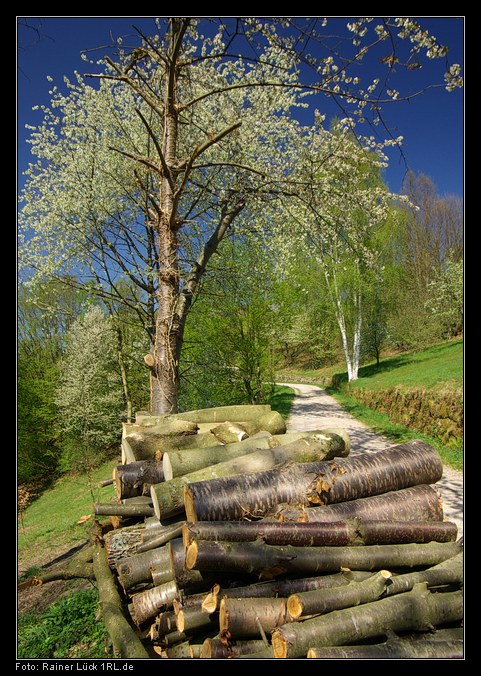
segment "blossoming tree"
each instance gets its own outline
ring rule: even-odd
[[[306,130],[298,113],[306,103],[303,96],[308,92],[332,96],[343,110],[353,108],[347,124],[352,128],[357,120],[381,121],[381,103],[406,97],[390,82],[394,64],[418,68],[418,55],[424,50],[429,58],[445,56],[447,50],[411,19],[382,19],[364,18],[348,23],[349,54],[341,54],[329,34],[322,34],[328,19],[266,20],[244,18],[207,22],[205,36],[199,32],[204,22],[189,18],[159,19],[157,36],[142,36],[138,48],[124,48],[121,41],[102,61],[102,70],[91,74],[95,86],[77,74],[75,82],[66,82],[66,95],[53,87],[51,108],[44,108],[44,121],[32,131],[31,142],[36,161],[30,165],[20,220],[22,262],[37,282],[50,276],[70,272],[96,294],[120,298],[137,312],[151,340],[151,351],[144,357],[151,374],[151,411],[159,414],[176,411],[179,391],[179,361],[186,319],[201,280],[221,242],[234,228],[265,233],[275,223],[271,207],[281,194],[298,199],[303,178],[296,169],[299,152],[298,141]],[[372,50],[381,48],[389,76],[366,85],[350,71]],[[450,89],[460,84],[459,67],[450,65],[444,83]],[[401,63],[396,45],[404,40],[410,44],[408,61]]]

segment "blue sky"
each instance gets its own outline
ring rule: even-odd
[[[74,70],[85,72],[92,69],[79,58],[81,50],[92,49],[111,44],[112,38],[133,33],[133,24],[151,34],[155,28],[151,17],[28,17],[19,21],[17,34],[18,48],[17,107],[18,129],[18,169],[20,173],[25,169],[29,160],[29,148],[25,141],[29,134],[24,125],[39,123],[41,113],[31,111],[34,105],[48,104],[50,98],[48,92],[52,85],[47,80],[47,75],[53,76],[56,84],[60,84],[64,75],[72,76]],[[388,126],[395,136],[402,135],[404,139],[404,154],[410,169],[427,174],[436,184],[440,194],[456,194],[462,196],[464,184],[463,168],[464,132],[464,89],[448,93],[442,87],[432,89],[409,102],[396,102],[385,109],[384,116]],[[422,25],[431,30],[441,43],[449,45],[449,63],[464,63],[464,17],[429,17],[419,20]],[[409,87],[415,90],[418,83],[429,81],[442,81],[443,65],[442,60],[427,61],[422,71],[409,74]],[[390,152],[391,164],[384,177],[392,191],[399,191],[407,168],[398,152]],[[324,98],[317,103],[322,112],[335,115],[335,108]],[[379,70],[379,63],[370,63],[364,67]],[[92,52],[99,57],[106,51]],[[372,78],[377,73],[373,69]]]

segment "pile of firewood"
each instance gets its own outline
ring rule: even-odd
[[[343,429],[287,433],[283,418],[267,406],[242,406],[200,410],[162,418],[138,413],[135,424],[124,424],[121,462],[113,472],[114,498],[95,506],[96,515],[110,515],[110,522],[103,521],[102,547],[126,622],[114,626],[115,643],[123,657],[210,658],[458,658],[463,656],[463,574],[462,541],[457,541],[457,525],[443,519],[442,501],[435,485],[444,469],[437,451],[422,441],[398,445],[381,452],[350,455],[350,439]]]

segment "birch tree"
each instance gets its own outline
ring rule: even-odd
[[[94,86],[88,85],[78,73],[74,82],[66,81],[67,94],[52,88],[52,107],[43,109],[44,121],[32,130],[31,144],[36,161],[30,166],[21,219],[23,263],[38,282],[50,276],[75,271],[78,280],[94,279],[96,294],[120,298],[137,312],[152,345],[144,360],[150,371],[150,407],[156,414],[176,411],[179,392],[179,360],[186,319],[202,278],[221,241],[233,228],[267,230],[266,203],[284,191],[297,157],[292,135],[299,126],[292,114],[301,103],[300,97],[305,90],[333,97],[342,110],[354,108],[350,124],[368,119],[379,123],[381,102],[413,98],[414,93],[403,93],[393,87],[394,67],[416,69],[422,52],[429,58],[446,57],[447,49],[411,18],[385,19],[361,18],[347,24],[347,54],[343,54],[329,32],[324,32],[328,19],[221,19],[206,23],[206,35],[200,33],[201,20],[177,17],[158,21],[157,36],[140,36],[137,47],[124,47],[121,40],[93,69]],[[353,72],[370,51],[380,50],[377,59],[388,70],[385,79],[363,84]],[[446,76],[436,84],[452,89],[461,84],[459,65],[447,64]],[[133,284],[131,295],[123,296],[118,282],[124,278]],[[398,47],[404,41],[408,55]]]

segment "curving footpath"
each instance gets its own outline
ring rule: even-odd
[[[299,384],[281,383],[292,388],[296,394],[287,423],[287,431],[308,431],[333,427],[342,427],[349,433],[352,446],[351,453],[377,452],[392,447],[396,442],[377,433],[356,419],[343,409],[335,399],[319,387],[305,384]],[[463,537],[463,473],[445,465],[442,479],[435,485],[440,491],[442,498],[445,519],[454,522],[458,527],[458,537]]]

